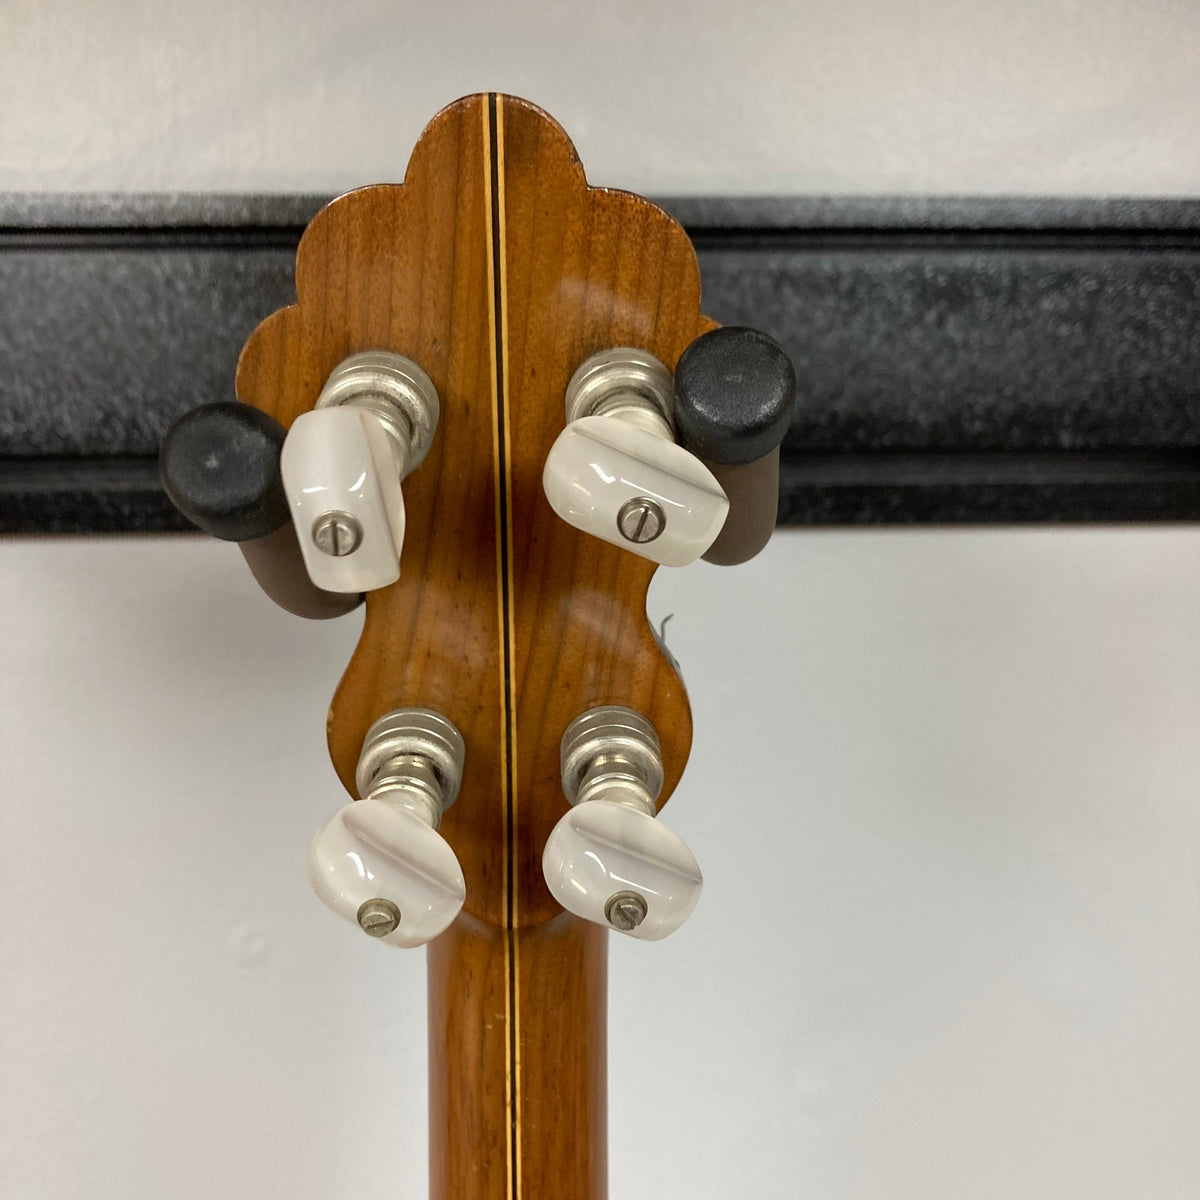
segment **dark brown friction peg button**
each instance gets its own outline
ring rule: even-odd
[[[682,353],[675,370],[675,424],[678,443],[702,460],[720,482],[730,501],[730,512],[721,533],[702,558],[718,565],[734,565],[752,559],[768,542],[777,520],[779,495],[779,446],[791,422],[796,386],[794,367],[783,349],[766,334],[744,327],[723,327],[700,336]]]
[[[168,498],[191,523],[218,539],[237,542],[250,571],[268,597],[287,611],[302,617],[321,619],[343,615],[361,603],[361,596],[331,593],[315,587],[307,575],[280,475],[279,458],[286,430],[273,419],[250,405],[219,401],[186,412],[168,431],[160,450],[160,476]]]

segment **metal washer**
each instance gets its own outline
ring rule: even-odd
[[[367,732],[356,770],[356,784],[360,796],[368,796],[374,781],[394,758],[403,755],[417,755],[427,760],[437,779],[442,793],[442,810],[448,809],[456,798],[461,784],[465,752],[464,740],[459,730],[450,720],[434,710],[423,708],[406,708],[392,711],[379,718]]]
[[[367,408],[378,416],[404,452],[404,473],[410,472],[420,465],[429,450],[440,415],[440,404],[436,388],[429,376],[414,361],[391,351],[373,350],[354,354],[343,360],[330,374],[316,402],[315,408],[352,404]]]
[[[624,706],[608,705],[589,709],[571,722],[563,736],[561,746],[561,769],[563,790],[570,804],[578,803],[581,782],[590,767],[600,755],[623,760],[648,790],[651,801],[657,801],[664,779],[660,742],[653,724],[638,712]]]
[[[670,430],[674,429],[674,386],[672,376],[663,363],[647,351],[633,347],[616,347],[590,356],[573,374],[565,391],[565,415],[568,423],[583,417],[604,414],[614,408],[645,408],[664,420]]]

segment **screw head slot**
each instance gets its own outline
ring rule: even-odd
[[[652,542],[663,533],[666,527],[666,518],[662,508],[658,503],[649,497],[639,496],[626,501],[619,511],[617,517],[617,526],[622,536],[631,543],[642,544]]]
[[[384,898],[379,897],[365,900],[357,911],[357,923],[368,936],[375,938],[385,937],[394,931],[400,923],[401,915],[399,908],[392,902]]]
[[[360,522],[352,515],[343,511],[334,510],[319,515],[313,522],[311,534],[314,545],[323,553],[332,557],[342,557],[353,553],[362,542],[363,532]]]
[[[614,894],[607,900],[604,911],[607,921],[616,929],[623,932],[628,932],[638,927],[646,917],[648,910],[647,902],[639,893],[631,891],[622,891]]]

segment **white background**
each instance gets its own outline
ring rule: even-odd
[[[666,820],[689,841],[706,871],[706,895],[690,924],[660,946],[614,939],[611,1006],[611,1189],[614,1200],[902,1200],[1195,1200],[1200,1194],[1200,569],[1194,528],[1174,529],[782,533],[754,565],[661,572],[650,601],[685,669],[696,713],[697,748]],[[197,538],[0,541],[0,1195],[7,1197],[420,1197],[425,1193],[424,960],[356,938],[308,894],[301,864],[310,833],[341,800],[323,745],[324,709],[356,639],[360,617],[314,626],[279,613],[256,593],[233,549]],[[574,136],[593,180],[653,192],[1200,193],[1200,8],[1191,3],[483,4],[98,4],[0,0],[0,189],[321,190],[399,176],[419,127],[446,100],[489,86],[518,91],[550,108]]]
[[[0,187],[7,189],[335,190],[400,176],[417,133],[436,109],[460,95],[493,88],[524,95],[551,111],[572,135],[593,181],[648,192],[1195,193],[1200,175],[1200,12],[1193,0],[529,0],[491,4],[476,0],[213,0],[167,3],[157,0],[1,0],[0,5]]]

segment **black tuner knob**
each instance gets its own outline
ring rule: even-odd
[[[678,443],[705,462],[729,496],[730,512],[720,535],[703,557],[710,562],[729,566],[750,559],[764,547],[774,528],[778,512],[779,447],[789,427],[795,400],[796,382],[793,364],[779,345],[766,334],[744,327],[723,327],[700,336],[682,353],[675,370],[675,424]]]
[[[739,466],[759,460],[778,448],[790,424],[796,389],[795,371],[789,357],[773,339],[762,332],[742,327],[725,327],[708,332],[691,343],[680,357],[675,372],[675,417],[678,442],[706,462]]]
[[[289,521],[289,509],[280,473],[280,454],[286,432],[277,421],[249,405],[232,402],[216,402],[186,412],[169,430],[160,449],[160,473],[165,491],[175,507],[197,527],[222,540],[243,542],[268,536]]]

